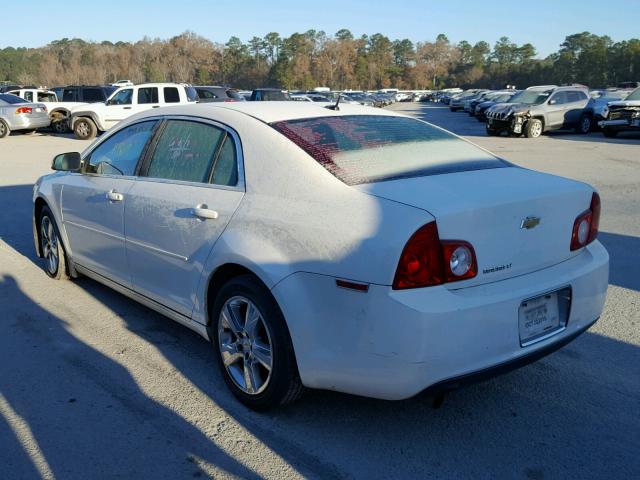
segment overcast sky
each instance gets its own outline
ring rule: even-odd
[[[53,40],[65,37],[97,41],[135,41],[145,36],[167,38],[189,30],[222,44],[235,35],[246,41],[253,36],[262,36],[274,30],[284,36],[313,29],[332,34],[342,28],[350,29],[355,35],[381,33],[393,39],[408,38],[413,41],[433,40],[438,33],[445,33],[452,42],[486,40],[492,45],[502,35],[519,44],[530,42],[538,49],[538,56],[543,57],[557,50],[566,35],[587,31],[601,35],[607,34],[615,41],[640,37],[640,0],[538,0],[531,2],[520,1],[424,0],[368,1],[358,0],[288,1],[266,0],[218,1],[184,0],[179,1],[155,0],[126,1],[116,0],[95,3],[59,2],[34,0],[27,2],[28,8],[11,8],[7,18],[0,22],[0,48],[11,46],[40,47]]]

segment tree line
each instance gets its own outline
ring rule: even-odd
[[[356,37],[346,28],[331,36],[322,31],[311,30],[282,38],[276,31],[244,42],[232,36],[226,44],[215,43],[190,31],[169,39],[144,38],[136,42],[94,42],[64,38],[39,48],[5,48],[0,51],[0,79],[25,84],[56,86],[71,84],[101,84],[128,78],[137,83],[168,81],[228,85],[244,89],[267,86],[295,89],[309,89],[323,85],[335,89],[375,89],[391,87],[403,89],[432,89],[457,86],[499,88],[512,83],[521,88],[536,84],[556,84],[579,83],[594,87],[613,86],[620,82],[640,80],[640,39],[615,42],[609,37],[583,32],[567,36],[557,51],[543,59],[536,58],[536,48],[530,43],[519,45],[502,36],[493,46],[484,41],[453,43],[442,33],[433,41],[413,42],[408,39],[391,39],[380,33]]]

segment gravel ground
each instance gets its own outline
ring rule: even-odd
[[[640,221],[640,138],[603,139],[602,135],[551,134],[535,140],[485,137],[482,124],[435,104],[398,104],[393,107],[446,127],[516,164],[589,182],[600,190],[603,206],[600,238],[611,254],[611,279],[605,313],[591,330],[560,351],[518,371],[450,394],[441,409],[432,409],[431,399],[422,396],[403,402],[383,402],[327,392],[312,392],[290,408],[260,415],[243,408],[230,395],[214,367],[212,348],[197,335],[93,281],[55,282],[47,278],[34,254],[31,237],[31,186],[37,177],[48,172],[53,154],[85,148],[86,143],[68,137],[16,135],[0,140],[0,439],[0,479],[199,478],[473,478],[565,479],[570,478],[640,478]]]

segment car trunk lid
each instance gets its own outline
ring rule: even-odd
[[[354,187],[366,193],[423,209],[435,216],[441,240],[466,240],[474,246],[478,263],[478,275],[471,279],[448,284],[448,288],[458,288],[497,281],[535,271],[561,262],[580,252],[570,252],[570,244],[573,225],[577,216],[590,207],[592,189],[586,184],[517,167],[508,167],[419,177],[358,185]]]

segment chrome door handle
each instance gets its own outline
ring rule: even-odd
[[[193,210],[193,215],[201,219],[218,219],[218,212],[210,209],[208,207],[206,204],[198,204]]]
[[[120,193],[119,193],[112,189],[106,194],[107,199],[112,202],[119,202],[124,200],[124,196]]]

